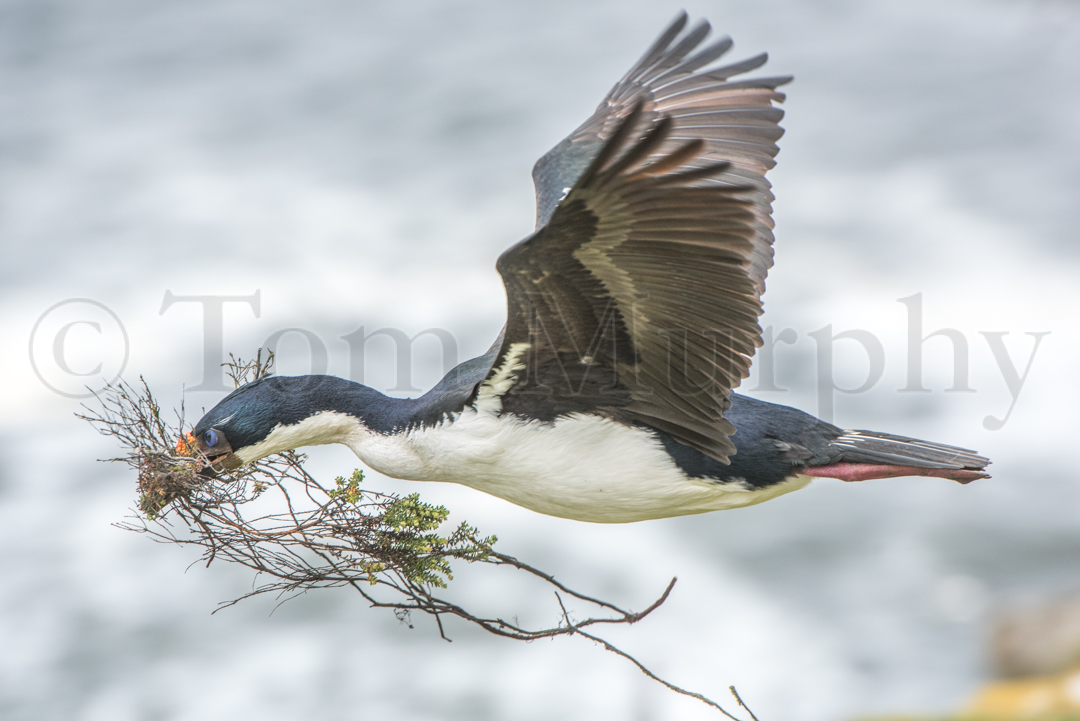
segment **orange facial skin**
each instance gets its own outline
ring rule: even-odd
[[[192,433],[189,432],[180,436],[177,442],[176,449],[177,456],[192,457],[196,455],[197,451],[197,443]]]

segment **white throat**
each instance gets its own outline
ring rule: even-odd
[[[347,444],[351,436],[359,432],[367,433],[367,429],[359,419],[348,414],[335,411],[321,411],[295,424],[287,425],[279,423],[260,443],[237,450],[236,455],[242,462],[247,463],[272,454],[306,446],[342,443]]]

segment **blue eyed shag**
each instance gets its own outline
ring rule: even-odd
[[[688,29],[685,12],[669,27],[580,127],[540,159],[533,170],[537,205],[536,232],[504,252],[495,265],[506,287],[507,325],[488,352],[456,367],[419,399],[392,398],[361,384],[331,376],[267,377],[237,388],[199,421],[188,439],[219,469],[234,468],[277,452],[319,444],[344,443],[370,468],[394,478],[461,483],[538,512],[582,521],[629,522],[752,505],[803,487],[815,476],[853,481],[900,476],[936,476],[964,483],[984,476],[989,460],[968,450],[884,433],[841,429],[798,410],[735,394],[761,341],[761,297],[773,254],[770,183],[764,177],[776,154],[784,77],[732,79],[765,64],[766,54],[722,67],[713,65],[733,44],[728,37],[707,45],[708,22]]]

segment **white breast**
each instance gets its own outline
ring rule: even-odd
[[[755,504],[805,486],[812,479],[800,476],[764,490],[748,490],[740,483],[721,484],[688,478],[671,459],[660,442],[649,432],[598,417],[575,414],[547,424],[481,409],[470,408],[439,425],[388,436],[358,429],[344,442],[370,467],[389,476],[411,480],[455,482],[480,490],[541,513],[591,522],[627,522],[705,512]]]

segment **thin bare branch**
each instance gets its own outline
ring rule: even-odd
[[[601,645],[606,650],[624,658],[629,661],[648,677],[666,687],[673,692],[696,699],[715,709],[733,721],[742,721],[737,717],[732,715],[717,703],[702,694],[684,689],[671,683],[656,675],[633,656],[616,647],[609,642],[597,636],[579,630],[575,627],[574,632]]]
[[[740,706],[748,713],[753,721],[759,721],[758,719],[751,709],[746,705],[733,685],[728,688]]]

